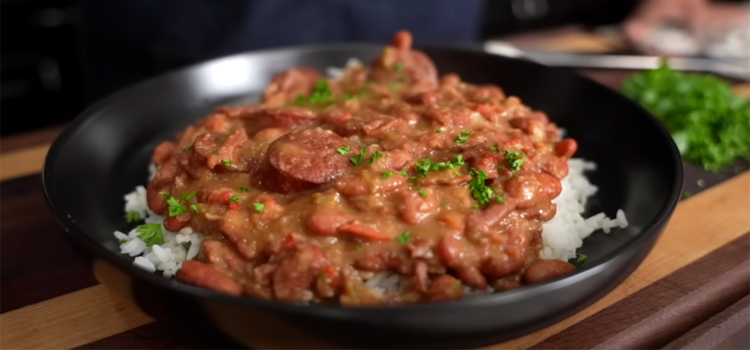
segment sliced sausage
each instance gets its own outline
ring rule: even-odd
[[[341,137],[330,131],[319,128],[315,128],[285,135],[271,144],[268,149],[268,158],[271,165],[283,175],[292,179],[317,184],[325,183],[342,176],[350,166],[349,157],[340,154],[336,148],[347,146],[347,142]]]
[[[276,106],[280,106],[286,103],[295,101],[299,95],[307,95],[312,92],[315,86],[316,80],[320,78],[320,73],[316,70],[309,68],[295,68],[276,74],[273,78],[263,94],[263,103],[267,105]]]

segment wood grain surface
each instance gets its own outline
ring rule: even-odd
[[[748,289],[750,285],[750,175],[748,162],[741,161],[719,173],[708,173],[693,165],[685,164],[685,188],[692,196],[682,201],[653,251],[635,273],[608,295],[580,313],[540,331],[487,349],[528,349],[636,348],[702,349],[750,348],[750,333]],[[110,293],[92,277],[87,262],[65,238],[46,206],[41,190],[39,171],[48,145],[58,133],[47,130],[11,141],[0,140],[0,240],[0,349],[60,348],[106,349],[225,348],[236,346],[197,338],[168,323],[154,320]],[[613,88],[618,87],[629,72],[615,71],[583,71],[586,75]],[[29,244],[35,244],[35,249],[28,249]]]

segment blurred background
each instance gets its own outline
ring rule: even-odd
[[[72,0],[2,0],[0,10],[2,30],[0,67],[1,131],[2,136],[62,125],[71,120],[88,105],[122,88],[166,71],[220,56],[246,51],[292,45],[349,41],[388,42],[395,30],[406,29],[413,33],[417,44],[449,44],[480,48],[488,41],[498,41],[529,52],[543,53],[547,51],[598,54],[658,55],[747,59],[750,54],[750,28],[748,24],[748,2],[739,1],[677,0],[308,0],[111,0],[106,1]]]

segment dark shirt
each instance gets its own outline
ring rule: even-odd
[[[89,99],[94,100],[123,87],[166,70],[232,53],[275,47],[317,43],[360,41],[387,43],[396,30],[405,29],[412,32],[416,43],[456,43],[477,42],[484,36],[526,27],[551,19],[558,21],[570,18],[580,21],[583,13],[591,13],[600,18],[613,11],[621,16],[626,11],[613,4],[631,3],[636,0],[361,0],[84,0],[84,40]]]

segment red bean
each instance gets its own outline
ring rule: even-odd
[[[409,50],[411,47],[413,39],[411,33],[407,31],[401,30],[396,33],[393,37],[392,42],[392,46],[393,46],[400,50]]]
[[[152,160],[157,167],[162,165],[164,163],[170,158],[171,158],[173,153],[176,148],[176,143],[169,141],[164,141],[158,145],[155,149],[153,153]]]
[[[463,287],[461,281],[449,275],[445,274],[440,276],[433,281],[426,295],[426,300],[433,302],[437,302],[455,300],[461,299],[463,295]]]
[[[183,264],[181,269],[177,272],[176,276],[181,280],[187,283],[229,294],[238,296],[242,294],[242,287],[231,278],[222,272],[215,268],[193,260],[186,260]]]
[[[558,260],[538,260],[529,266],[525,271],[523,275],[524,281],[529,284],[537,283],[567,274],[575,270],[575,266],[567,262]]]
[[[328,266],[328,262],[323,251],[318,247],[311,245],[302,245],[297,247],[292,255],[288,258],[282,261],[274,273],[273,280],[273,288],[274,296],[279,300],[292,302],[299,301],[306,299],[306,292],[311,285],[316,276],[324,270]]]
[[[321,209],[313,212],[309,217],[307,222],[308,228],[313,234],[324,236],[334,236],[338,234],[338,228],[343,225],[354,222],[356,219],[354,216],[347,214],[335,209]]]
[[[401,201],[398,207],[400,218],[405,222],[411,225],[417,225],[429,216],[435,213],[439,205],[439,201],[435,192],[432,188],[423,188],[420,192],[413,190],[406,190],[398,192]]]
[[[576,152],[578,147],[577,142],[573,139],[565,139],[560,141],[555,144],[555,154],[559,157],[567,159],[571,158]]]
[[[511,197],[516,200],[516,207],[521,210],[533,207],[542,202],[551,200],[557,197],[562,192],[562,186],[559,180],[551,175],[544,173],[523,173],[515,176],[508,180],[504,185],[505,192]]]
[[[167,217],[164,222],[164,225],[166,229],[172,232],[177,232],[188,225],[190,221],[190,214],[186,213],[181,214],[181,215],[173,217]]]

